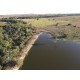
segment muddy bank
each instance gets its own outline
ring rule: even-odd
[[[38,34],[35,34],[29,39],[27,43],[24,47],[20,52],[18,56],[14,58],[14,60],[17,64],[17,65],[10,67],[12,66],[8,66],[4,67],[4,70],[18,70],[23,64],[23,62],[25,58],[28,54],[29,51],[32,47],[35,42],[38,38],[41,33],[36,33]]]

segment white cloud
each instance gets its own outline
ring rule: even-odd
[[[80,13],[80,3],[79,5],[80,1],[78,0],[0,0],[0,14],[22,14],[33,13],[40,14],[43,13],[41,14],[50,13]]]

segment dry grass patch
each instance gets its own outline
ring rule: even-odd
[[[39,20],[35,19],[21,19],[26,22],[27,22],[27,23],[32,25],[34,27],[40,27],[41,28],[49,26],[56,26],[56,24],[61,25],[67,25],[67,24],[71,22],[69,21],[61,20],[50,18],[40,18]]]

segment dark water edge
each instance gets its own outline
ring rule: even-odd
[[[39,37],[38,39],[33,46],[29,52],[28,56],[25,58],[24,63],[20,69],[21,70],[80,70],[80,42],[62,41],[64,40],[54,40],[50,34],[46,33],[42,33]]]

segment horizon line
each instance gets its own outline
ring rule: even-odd
[[[11,14],[0,14],[0,16],[11,15],[53,15],[66,14],[80,14],[80,13],[15,13]]]

